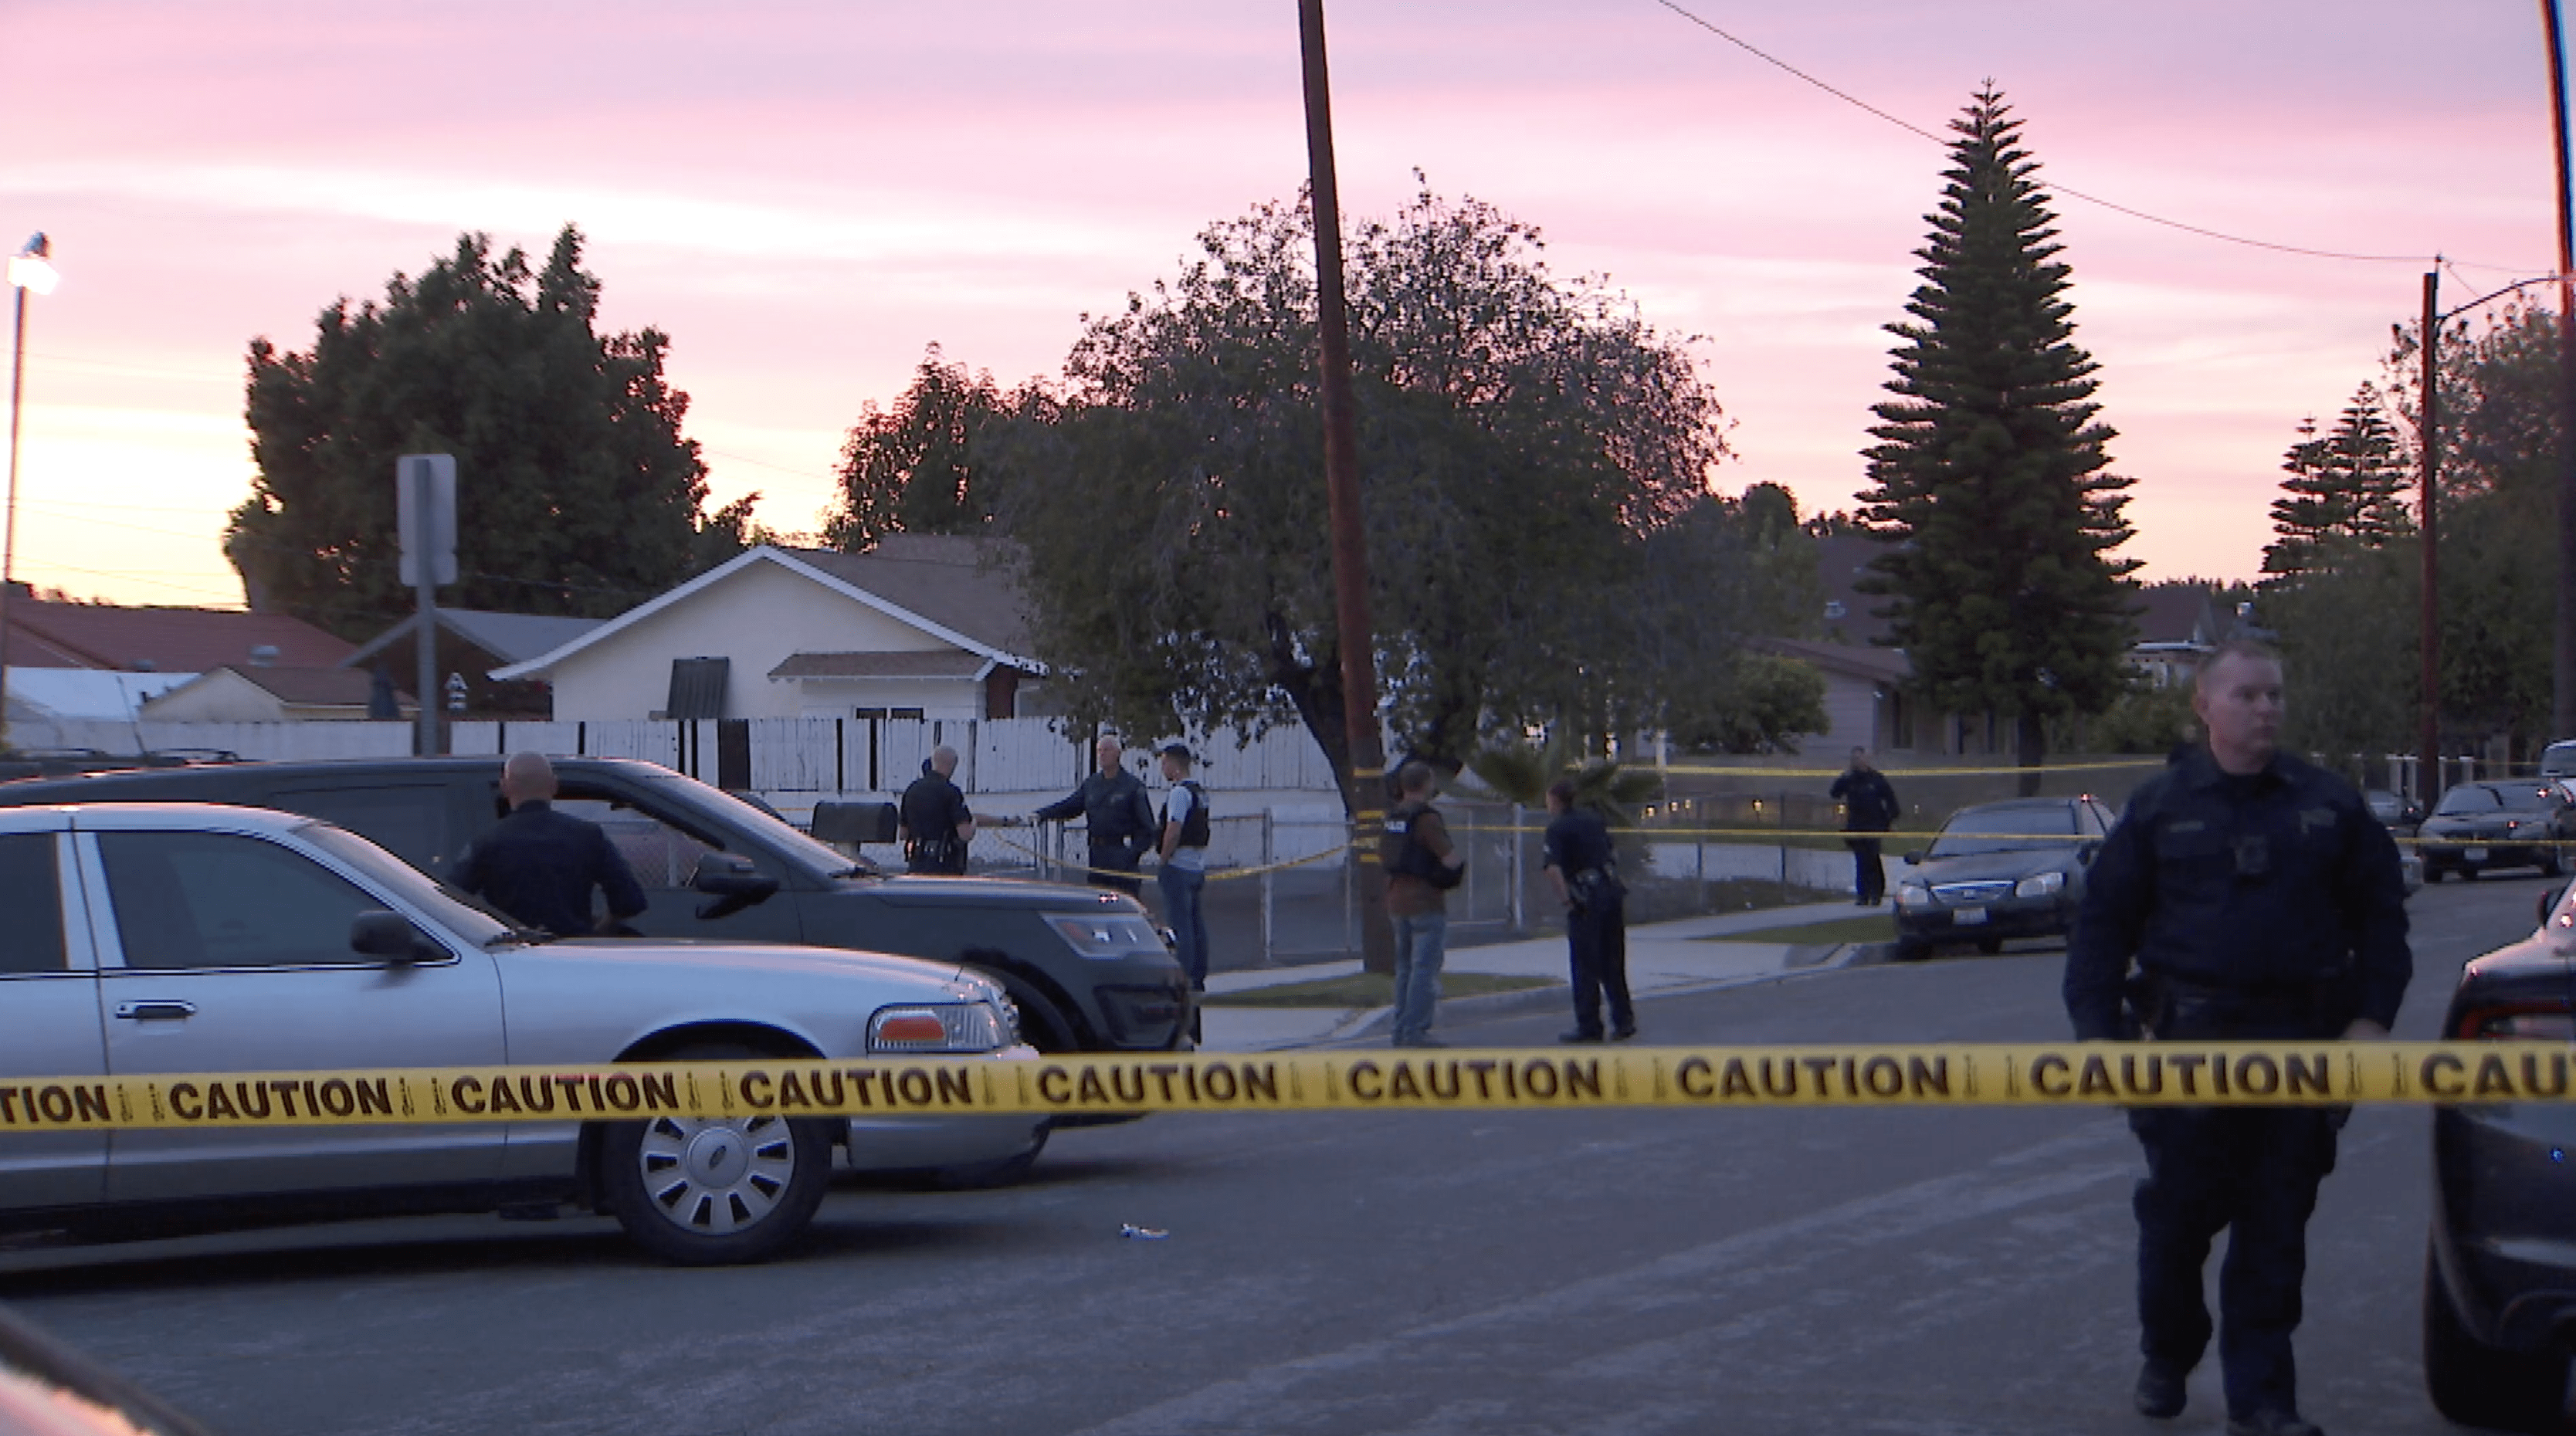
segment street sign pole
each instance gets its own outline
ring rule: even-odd
[[[455,462],[451,455],[403,455],[397,462],[397,496],[401,577],[413,586],[416,599],[415,637],[416,657],[416,754],[426,757],[442,753],[439,684],[436,651],[438,583],[453,583],[458,575],[455,554]]]

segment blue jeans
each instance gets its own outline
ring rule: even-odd
[[[1208,943],[1203,904],[1205,873],[1200,870],[1178,868],[1167,863],[1158,870],[1158,881],[1163,900],[1165,921],[1173,931],[1180,959],[1195,988],[1203,988],[1207,974]]]
[[[1445,910],[1417,915],[1392,915],[1395,939],[1395,954],[1393,1039],[1400,1044],[1428,1036],[1440,994],[1439,976],[1445,957],[1446,917]]]

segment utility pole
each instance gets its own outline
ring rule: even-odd
[[[2438,270],[2423,275],[2422,358],[2419,444],[2421,531],[2420,681],[2417,794],[2429,812],[2439,797],[2439,621],[2437,571],[2437,495],[2440,439],[2437,352],[2441,319],[2438,310]]]
[[[1345,803],[1354,820],[1364,968],[1372,973],[1393,971],[1393,937],[1383,902],[1386,875],[1377,862],[1377,839],[1385,811],[1384,755],[1378,720],[1362,501],[1357,472],[1355,423],[1322,0],[1300,0],[1299,12],[1310,181],[1317,260],[1317,292],[1324,450],[1347,756]]]
[[[2562,27],[2558,0],[2541,0],[2548,52],[2555,162],[2555,191],[2558,226],[2559,350],[2559,480],[2557,494],[2557,538],[2558,572],[2555,601],[2552,727],[2544,741],[2576,736],[2576,215],[2571,215],[2570,145]]]

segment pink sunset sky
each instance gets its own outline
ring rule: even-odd
[[[63,287],[31,304],[17,576],[126,603],[240,603],[217,538],[252,477],[240,407],[244,349],[254,335],[302,349],[323,306],[423,268],[470,228],[540,253],[566,221],[586,231],[609,327],[662,327],[718,501],[758,489],[766,524],[815,528],[841,440],[864,400],[892,398],[930,343],[1006,382],[1057,372],[1080,320],[1174,270],[1201,225],[1294,193],[1304,175],[1295,3],[737,3],[68,3],[4,0],[0,236],[50,233]],[[1341,182],[1348,213],[1387,215],[1414,191],[1413,170],[1543,227],[1560,273],[1607,273],[1664,330],[1706,336],[1696,350],[1734,423],[1719,488],[1781,482],[1809,509],[1846,506],[1864,478],[1858,457],[1944,160],[1938,147],[1810,88],[1649,0],[1334,0],[1329,7]],[[1989,77],[2005,90],[2051,180],[2195,225],[2315,249],[2451,258],[2450,300],[2549,270],[2555,256],[2545,52],[2529,0],[2406,5],[2355,0],[1760,4],[1700,0],[1696,13],[1893,114],[1937,131]],[[2417,307],[2423,262],[2335,262],[2214,242],[2068,199],[2059,204],[2081,340],[2097,358],[2147,577],[2252,575],[2293,426],[2339,408]]]

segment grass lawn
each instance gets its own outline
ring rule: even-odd
[[[1356,1008],[1389,1006],[1393,1001],[1391,976],[1381,974],[1360,973],[1345,977],[1275,985],[1230,992],[1207,992],[1199,999],[1204,1006],[1283,1008]],[[1446,999],[1564,985],[1546,978],[1452,971],[1440,974],[1442,996]]]
[[[1893,914],[1882,912],[1753,931],[1735,932],[1698,939],[1713,942],[1738,941],[1803,944],[1828,944],[1893,942],[1897,938]]]

